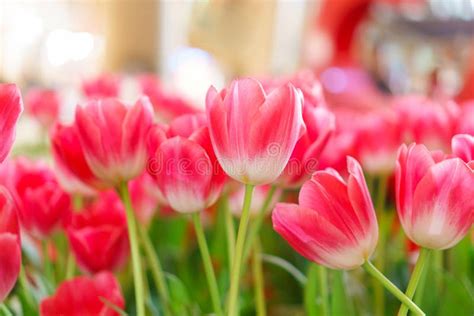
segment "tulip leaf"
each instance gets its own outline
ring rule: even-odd
[[[307,280],[306,276],[300,271],[292,264],[284,259],[283,258],[267,254],[263,254],[261,255],[263,262],[264,262],[272,264],[281,268],[288,272],[291,275],[299,282],[302,287],[306,284]]]
[[[354,309],[353,304],[350,298],[347,294],[345,287],[346,282],[344,282],[344,278],[345,274],[344,271],[333,270],[335,271],[331,271],[332,279],[332,283],[331,281],[332,288],[331,315],[348,315],[346,316],[354,315]]]
[[[192,307],[193,303],[186,287],[182,281],[176,276],[167,272],[165,275],[167,279],[170,293],[170,303],[171,307],[176,315],[189,315],[189,309]]]

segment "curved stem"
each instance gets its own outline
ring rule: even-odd
[[[244,248],[247,232],[250,212],[250,208],[251,202],[254,186],[246,183],[245,188],[244,204],[241,217],[238,231],[237,238],[235,253],[233,262],[232,267],[230,289],[229,294],[228,315],[233,316],[238,315],[238,299],[240,278],[241,266],[243,259],[243,254]]]
[[[411,299],[413,298],[423,272],[425,265],[430,254],[430,250],[425,248],[421,248],[419,254],[416,264],[408,285],[405,295]],[[408,309],[403,303],[399,311],[398,316],[403,316],[407,315]]]
[[[155,285],[161,298],[163,306],[163,312],[165,316],[171,315],[169,308],[169,294],[162,267],[159,259],[157,255],[154,250],[152,242],[149,236],[145,230],[139,228],[140,239],[142,243],[149,265],[151,269],[152,275],[155,282]]]
[[[254,242],[253,253],[252,267],[253,272],[253,276],[255,284],[255,289],[254,287],[256,306],[257,316],[266,316],[266,305],[264,291],[264,280],[262,264],[261,251],[261,246],[259,238]]]
[[[136,305],[137,311],[137,316],[145,316],[145,307],[144,284],[143,274],[140,255],[140,251],[138,241],[137,226],[134,212],[132,208],[130,196],[127,183],[125,182],[118,187],[119,194],[123,202],[125,208],[127,221],[129,239],[131,252],[134,283]]]
[[[362,266],[366,271],[384,285],[384,287],[396,297],[405,305],[412,311],[417,315],[425,316],[425,314],[414,302],[401,291],[387,278],[370,262],[366,261]]]
[[[266,197],[261,209],[253,221],[253,223],[250,228],[247,240],[244,251],[244,260],[248,257],[254,243],[258,235],[264,220],[267,215],[269,211],[269,207],[272,200],[277,187],[274,185],[272,185],[269,190]]]
[[[208,284],[214,311],[218,316],[223,314],[221,306],[220,296],[216,279],[215,273],[212,265],[211,258],[207,244],[205,236],[200,217],[200,213],[196,212],[192,214],[193,221],[196,232],[198,244],[200,249],[202,259]]]

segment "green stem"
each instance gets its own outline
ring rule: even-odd
[[[192,216],[199,246],[207,280],[209,288],[214,311],[218,316],[223,314],[221,306],[220,296],[216,279],[215,273],[212,265],[211,258],[206,240],[204,231],[202,225],[199,212],[194,212]]]
[[[384,285],[384,287],[396,297],[405,305],[417,315],[425,316],[425,314],[414,302],[401,291],[387,278],[370,262],[366,261],[362,266],[366,271]]]
[[[266,316],[266,306],[264,290],[264,280],[262,264],[261,251],[261,246],[259,238],[254,241],[252,266],[253,270],[253,276],[255,284],[255,296],[257,316]]]
[[[13,314],[12,313],[4,303],[0,303],[0,309],[1,315],[6,316],[13,316]]]
[[[35,305],[35,301],[32,295],[31,296],[31,291],[27,277],[25,272],[25,268],[22,263],[20,269],[19,276],[18,280],[22,289],[23,295],[26,302],[30,307],[34,307]]]
[[[318,314],[316,303],[317,292],[318,284],[317,279],[318,281],[318,266],[312,262],[308,268],[306,286],[305,284],[304,299],[305,307],[307,316],[317,316]]]
[[[328,277],[327,268],[323,266],[319,265],[318,264],[318,269],[320,288],[322,305],[321,306],[322,316],[329,316],[329,303],[328,282]]]
[[[42,239],[42,248],[43,262],[43,266],[44,272],[49,284],[51,286],[50,290],[52,291],[55,287],[55,279],[53,266],[51,261],[49,257],[48,244],[48,239],[44,239],[43,241]]]
[[[131,253],[134,284],[137,313],[138,316],[145,316],[145,307],[144,284],[143,274],[140,255],[140,251],[138,241],[137,226],[134,212],[132,208],[130,196],[127,183],[125,182],[118,187],[119,194],[123,202],[125,208],[126,214]]]
[[[140,239],[148,261],[156,287],[161,298],[162,303],[163,307],[163,312],[165,316],[171,315],[169,307],[169,293],[161,263],[155,251],[151,240],[147,232],[143,229],[139,229]]]
[[[259,234],[263,222],[270,211],[269,207],[273,199],[273,197],[277,187],[274,185],[272,185],[269,190],[266,197],[261,209],[253,221],[253,224],[251,225],[245,246],[244,253],[244,260],[248,258],[254,242]]]
[[[235,253],[233,262],[232,267],[230,288],[229,295],[228,316],[234,316],[238,315],[238,301],[239,287],[241,267],[243,259],[243,254],[247,232],[249,220],[251,202],[254,186],[246,183],[245,188],[245,192],[243,208],[241,216],[240,221],[237,237]]]
[[[75,272],[75,261],[73,254],[71,250],[69,250],[66,261],[66,267],[65,280],[67,280],[73,277]]]
[[[419,254],[414,270],[411,277],[405,294],[408,298],[413,299],[416,289],[418,285],[424,269],[428,258],[430,254],[430,250],[425,248],[421,248]],[[402,304],[399,311],[398,316],[406,316],[408,312],[408,308]]]
[[[386,196],[387,192],[388,176],[383,174],[379,179],[378,186],[376,202],[376,209],[379,215],[380,221],[380,230],[379,239],[376,256],[374,260],[374,264],[380,271],[384,272],[385,268],[385,253],[387,237],[388,225],[389,220],[385,211]],[[375,315],[380,316],[385,316],[385,301],[384,290],[382,284],[378,282],[374,278],[374,291],[375,311]]]
[[[224,212],[226,229],[227,245],[228,254],[229,272],[230,274],[232,267],[232,263],[234,258],[235,250],[235,230],[233,218],[232,214],[229,207],[227,193],[223,198],[222,203],[224,203]]]

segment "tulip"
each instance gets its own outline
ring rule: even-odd
[[[158,78],[153,75],[145,75],[138,78],[139,84],[143,94],[149,97],[155,111],[158,120],[167,122],[185,114],[192,114],[197,112],[196,107],[178,95],[166,90]]]
[[[102,74],[100,76],[86,80],[82,84],[82,90],[85,96],[91,99],[94,98],[114,98],[119,96],[119,92],[120,88],[121,78],[115,75],[107,74]]]
[[[458,158],[436,161],[430,151],[423,145],[412,144],[408,148],[405,144],[401,146],[398,154],[396,172],[396,199],[399,218],[405,232],[410,239],[420,246],[431,249],[446,249],[454,246],[466,235],[474,220],[474,201],[472,197],[474,193],[474,173],[465,162]]]
[[[207,119],[205,113],[199,113],[195,114],[188,114],[180,116],[171,121],[168,127],[167,132],[167,136],[170,138],[176,136],[180,136],[188,138],[196,131],[201,128],[207,125]]]
[[[80,267],[86,272],[93,273],[103,270],[115,270],[121,267],[126,260],[129,252],[126,221],[124,209],[117,195],[112,190],[101,194],[95,203],[87,207],[79,213],[74,214],[70,225],[67,230],[68,239],[72,250]]]
[[[212,143],[219,162],[227,174],[236,180],[245,184],[258,185],[271,183],[280,175],[288,162],[298,140],[304,132],[305,128],[302,116],[302,93],[290,84],[281,87],[266,95],[260,83],[253,79],[241,79],[233,81],[229,89],[224,89],[219,94],[213,86],[208,90],[206,101],[207,115]]]
[[[81,145],[77,131],[75,126],[69,126],[60,124],[56,124],[51,131],[52,156],[58,181],[65,190],[73,194],[77,194],[87,196],[95,195],[95,189],[102,189],[108,187],[94,175],[87,163],[82,145]]]
[[[144,224],[148,224],[154,216],[158,206],[161,202],[162,197],[160,192],[154,184],[154,179],[147,173],[145,173],[140,176],[129,183],[129,189],[131,197],[133,208],[139,221]]]
[[[157,149],[154,158],[161,167],[151,173],[155,179],[158,187],[172,208],[177,211],[183,213],[188,213],[199,212],[215,203],[222,190],[226,177],[218,163],[212,148],[207,128],[202,128],[188,138],[177,136],[163,141]]]
[[[140,175],[145,168],[147,159],[146,136],[152,124],[153,112],[148,98],[141,98],[132,107],[127,107],[118,101],[113,99],[96,100],[88,102],[85,107],[77,107],[75,118],[76,128],[86,161],[93,174],[105,184],[111,187],[115,187]]]
[[[31,234],[39,238],[45,238],[51,236],[54,231],[68,220],[71,210],[71,200],[68,194],[63,191],[56,180],[54,174],[50,168],[41,162],[31,162],[25,159],[21,159],[16,162],[13,184],[14,188],[13,195],[17,203],[19,218],[23,228]]]
[[[54,90],[50,89],[33,89],[28,92],[26,99],[26,111],[41,124],[42,127],[47,128],[53,125],[54,122],[57,121],[60,112],[61,104],[58,94]]]
[[[16,283],[20,271],[21,261],[21,248],[18,222],[13,202],[10,197],[5,188],[1,187],[0,190],[0,269],[0,303],[3,302]]]
[[[61,315],[74,316],[90,316],[94,315],[107,316],[116,316],[121,315],[105,302],[106,301],[123,310],[125,302],[118,282],[111,272],[101,272],[92,277],[82,276],[71,279],[64,282],[59,286],[54,295],[43,299],[40,305],[40,316],[57,316]]]
[[[452,151],[455,156],[460,158],[465,162],[472,166],[471,169],[474,169],[474,162],[470,162],[474,160],[474,136],[466,134],[460,134],[454,136],[451,143],[452,147]]]
[[[314,172],[312,179],[306,182],[301,189],[299,196],[299,204],[278,203],[273,212],[272,219],[274,228],[299,253],[310,260],[333,269],[353,269],[362,265],[370,258],[376,247],[378,236],[378,226],[370,195],[366,185],[361,167],[355,159],[348,157],[347,164],[349,177],[346,183],[339,174],[332,170]]]
[[[23,109],[23,105],[19,89],[15,84],[0,84],[0,163],[3,162],[10,151],[15,137],[15,127],[18,119]]]
[[[474,135],[474,100],[469,100],[471,101],[464,102],[462,105],[461,109],[461,113],[459,117],[459,123],[457,127],[457,133],[467,134]]]

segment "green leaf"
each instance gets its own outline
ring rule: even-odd
[[[331,315],[345,315],[349,316],[354,315],[354,307],[352,302],[350,298],[347,294],[345,287],[344,276],[345,276],[344,271],[333,270],[332,269],[330,273],[332,277],[332,290],[331,311]]]

